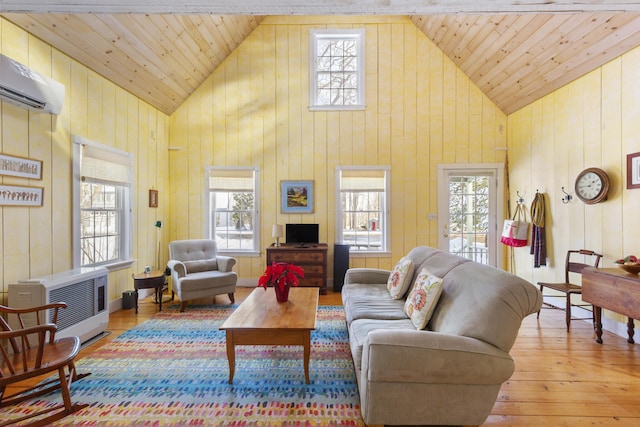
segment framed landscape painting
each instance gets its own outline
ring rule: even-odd
[[[282,213],[313,213],[313,181],[295,181],[283,180],[281,183],[281,209]]]

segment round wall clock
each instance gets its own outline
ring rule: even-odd
[[[578,198],[586,204],[594,204],[606,200],[609,189],[609,178],[607,174],[604,170],[597,168],[587,168],[578,174],[575,183],[575,191]]]

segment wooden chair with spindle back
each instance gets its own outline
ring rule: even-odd
[[[572,295],[582,295],[582,286],[570,282],[570,273],[581,275],[584,268],[589,267],[598,267],[602,255],[591,250],[581,249],[579,250],[568,250],[565,261],[565,281],[560,283],[537,282],[542,293],[545,287],[554,290],[563,294],[566,300],[564,308],[556,306],[546,301],[543,303],[551,308],[561,309],[565,311],[567,331],[569,331],[571,320],[584,320],[591,319],[595,326],[595,321],[593,313],[593,308],[591,304],[577,303],[572,302]],[[572,317],[571,306],[578,307],[586,307],[591,306],[591,317],[581,318]],[[582,256],[582,262],[574,261],[577,256]],[[550,297],[558,295],[545,295],[543,292],[543,297]],[[591,263],[586,263],[587,258],[591,260]],[[537,316],[539,319],[540,313],[539,309]]]

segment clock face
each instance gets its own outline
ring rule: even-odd
[[[585,203],[596,203],[605,200],[609,185],[607,176],[605,172],[596,168],[591,168],[585,170],[578,175],[575,184],[575,190],[578,197]]]

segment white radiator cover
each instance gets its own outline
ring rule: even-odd
[[[83,343],[107,330],[109,318],[108,301],[108,270],[103,267],[75,269],[37,278],[33,278],[14,284],[9,284],[8,302],[10,307],[17,308],[28,308],[56,302],[67,302],[67,308],[59,311],[57,337],[78,336]],[[36,324],[36,317],[28,320],[29,326]],[[18,325],[11,324],[12,329]],[[51,317],[45,321],[52,321]],[[52,317],[52,312],[47,315]]]

